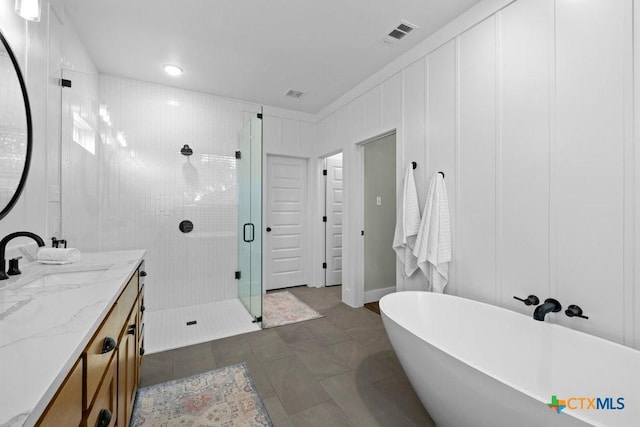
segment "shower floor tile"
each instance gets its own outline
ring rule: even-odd
[[[147,355],[173,349],[210,341],[245,333],[260,330],[246,310],[238,299],[228,300],[158,311],[146,311],[145,316],[145,348]],[[198,324],[187,326],[186,322],[194,321]]]

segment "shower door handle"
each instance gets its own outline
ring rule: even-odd
[[[243,240],[248,243],[253,242],[255,237],[254,228],[254,224],[250,223],[245,223],[243,226]],[[247,227],[250,226],[251,230],[250,239],[247,239]]]

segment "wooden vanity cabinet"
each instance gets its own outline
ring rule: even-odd
[[[139,268],[131,278],[119,296],[117,300],[86,347],[83,353],[37,424],[39,426],[79,426],[84,427],[107,426],[129,427],[139,379],[139,369],[143,352],[141,348],[143,341],[142,317],[141,312],[143,293],[140,276],[145,274]]]

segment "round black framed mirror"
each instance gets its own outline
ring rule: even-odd
[[[32,123],[30,107],[25,82],[15,56],[4,35],[0,31],[0,175],[0,219],[4,218],[16,204],[25,186],[30,166],[32,147]]]

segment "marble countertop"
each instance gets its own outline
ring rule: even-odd
[[[31,426],[35,424],[96,331],[144,256],[145,250],[83,253],[81,262],[64,265],[45,265],[34,263],[21,267],[22,274],[0,282],[0,427],[11,426]],[[88,283],[81,283],[80,279],[48,283],[33,281],[52,273],[72,273],[94,271],[92,280]]]

